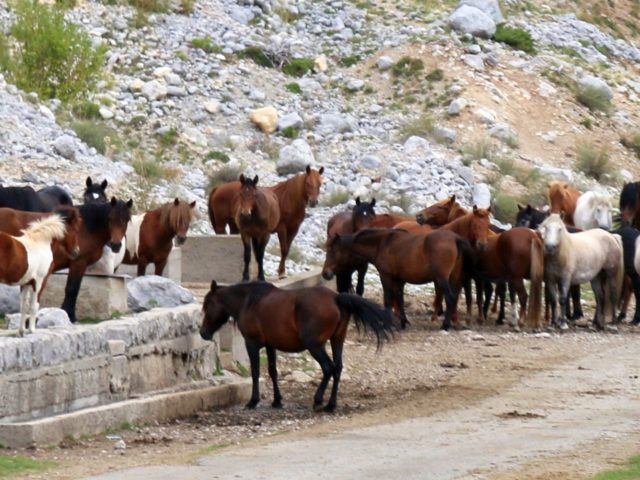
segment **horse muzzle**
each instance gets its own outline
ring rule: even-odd
[[[330,270],[323,270],[322,272],[322,276],[324,280],[328,281],[332,280],[334,276],[334,272]]]
[[[476,245],[477,249],[481,252],[486,252],[488,248],[488,243],[486,242],[477,242]]]
[[[203,327],[202,327],[199,332],[201,336],[202,339],[207,340],[211,340],[211,339],[213,336],[213,331],[207,329]]]
[[[186,236],[182,236],[178,235],[177,237],[176,235],[176,244],[180,246],[181,245],[183,245],[186,241],[187,240]]]
[[[318,200],[316,199],[311,199],[308,201],[308,205],[311,207],[316,207],[318,204]]]
[[[79,246],[75,246],[68,255],[69,259],[73,260],[77,259],[80,255],[80,250]]]
[[[113,253],[118,253],[120,250],[122,246],[122,242],[115,242],[111,241],[110,243],[109,241],[109,246],[111,249]]]
[[[552,254],[555,252],[556,248],[556,246],[554,245],[549,245],[545,244],[544,247],[544,253],[547,254]]]
[[[417,213],[415,217],[417,223],[421,225],[423,225],[427,223],[427,219],[423,213]]]
[[[246,221],[250,220],[251,218],[251,212],[249,211],[250,212],[241,211],[239,214],[240,219]]]

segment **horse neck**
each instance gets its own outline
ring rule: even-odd
[[[374,260],[377,256],[380,246],[387,237],[398,232],[391,233],[386,228],[378,232],[368,232],[364,231],[364,235],[360,233],[351,237],[352,241],[349,248],[353,253],[362,257],[370,261]]]
[[[289,210],[304,211],[308,198],[306,194],[305,186],[306,174],[300,174],[277,184],[271,188],[278,198],[281,210],[285,207]],[[284,205],[284,200],[288,198],[291,200],[288,204]]]
[[[250,284],[240,284],[221,288],[219,293],[223,294],[220,298],[222,303],[229,314],[237,320],[240,312],[245,302],[245,301],[251,290]]]
[[[466,237],[469,235],[470,214],[466,214],[460,217],[459,217],[445,225],[440,228],[442,229],[451,231],[459,235]]]

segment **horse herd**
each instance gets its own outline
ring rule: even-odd
[[[138,275],[144,275],[148,264],[155,263],[155,274],[162,274],[174,237],[184,241],[190,223],[195,202],[187,203],[177,199],[151,211],[131,216],[132,200],[124,201],[113,197],[109,200],[105,192],[109,182],[95,183],[88,176],[82,205],[74,206],[70,196],[61,188],[55,186],[36,191],[31,187],[0,187],[0,282],[20,286],[20,308],[21,318],[19,334],[23,335],[27,326],[31,332],[35,331],[37,312],[41,295],[51,272],[69,269],[62,306],[73,323],[77,321],[75,311],[82,278],[87,271],[104,262],[104,273],[113,273],[120,263],[138,265]]]

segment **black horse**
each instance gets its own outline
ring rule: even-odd
[[[528,228],[535,229],[545,220],[549,213],[536,209],[529,204],[525,207],[518,204],[518,213],[516,214],[515,227],[524,227]]]
[[[86,186],[85,190],[83,194],[83,201],[85,204],[92,203],[108,203],[108,198],[106,194],[106,189],[108,185],[108,181],[105,179],[99,184],[93,182],[89,175],[86,180]]]
[[[33,212],[50,212],[61,206],[73,206],[72,198],[63,188],[56,186],[45,187],[37,192],[30,186],[19,187],[15,186],[4,187],[0,185],[0,207],[12,208],[18,210]]]
[[[634,293],[636,306],[634,316],[631,322],[634,326],[640,324],[640,277],[635,268],[634,262],[636,251],[636,242],[640,234],[640,230],[626,226],[612,232],[621,236],[623,245],[624,264],[625,272],[625,283],[621,297],[622,301],[622,305],[617,321],[623,321],[626,316],[626,312],[630,295],[629,285],[627,284],[627,280],[631,280],[631,287]]]

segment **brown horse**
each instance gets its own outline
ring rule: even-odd
[[[231,181],[223,184],[215,188],[210,192],[208,202],[208,212],[211,224],[216,234],[225,234],[228,225],[230,234],[238,234],[239,230],[235,222],[234,215],[234,202],[241,188],[241,181]]]
[[[281,253],[280,263],[278,269],[278,275],[282,278],[285,274],[285,262],[292,243],[304,219],[306,206],[316,207],[318,201],[324,168],[314,170],[307,166],[305,173],[296,175],[269,188],[274,192],[278,199],[280,211],[280,220],[274,231],[278,236]]]
[[[422,284],[434,281],[442,290],[445,298],[446,308],[445,319],[441,328],[450,329],[460,285],[463,265],[463,257],[471,251],[468,241],[449,231],[436,231],[427,235],[419,234],[412,234],[402,230],[386,229],[365,229],[353,235],[341,236],[337,235],[329,246],[323,270],[323,278],[332,278],[335,261],[335,256],[349,254],[358,256],[377,267],[383,287],[385,307],[397,306],[401,322],[401,329],[406,327],[407,319],[404,309],[404,287],[405,283]]]
[[[376,214],[375,218],[369,223],[369,228],[392,228],[396,226],[399,222],[413,221],[415,218],[408,215],[395,214],[391,213],[384,213],[382,214]]]
[[[329,221],[327,227],[327,240],[325,245],[327,250],[336,235],[345,235],[354,233],[367,227],[376,214],[374,209],[375,203],[375,197],[369,202],[362,202],[358,196],[353,210],[349,212],[341,212],[333,216]],[[337,291],[350,293],[353,291],[352,280],[352,276],[353,272],[358,272],[355,293],[362,296],[364,292],[364,279],[368,266],[367,262],[353,255],[345,255],[334,259],[336,263],[334,269]]]
[[[258,266],[258,280],[265,280],[263,265],[264,252],[271,233],[280,222],[280,212],[278,199],[271,189],[257,187],[258,178],[257,174],[253,180],[240,175],[241,189],[234,202],[235,222],[239,229],[244,247],[244,260],[243,281],[249,281],[249,267],[251,256],[251,245],[253,244],[254,253]]]
[[[21,317],[19,333],[22,337],[28,322],[30,332],[34,334],[36,325],[36,317],[39,307],[39,301],[47,280],[53,269],[53,250],[55,241],[63,249],[70,252],[78,250],[77,237],[78,218],[76,212],[72,210],[67,219],[75,223],[71,226],[58,214],[53,214],[32,222],[18,237],[0,231],[0,282],[7,284],[20,286],[20,311]]]
[[[162,275],[175,238],[178,245],[184,245],[196,202],[182,202],[176,197],[173,202],[167,203],[156,209],[132,217],[126,232],[126,246],[124,258],[122,264],[137,265],[137,276],[146,275],[146,268],[149,263],[155,263],[155,275]]]
[[[452,195],[451,197],[440,201],[418,212],[415,217],[417,222],[422,225],[441,226],[451,221],[449,217],[451,212],[454,207],[459,205],[456,201],[456,196]]]
[[[328,412],[335,410],[342,366],[342,353],[350,318],[354,317],[357,326],[372,330],[376,336],[379,348],[392,326],[392,316],[373,302],[351,294],[338,293],[323,287],[302,288],[295,290],[282,290],[268,283],[258,282],[239,284],[227,287],[218,287],[214,279],[203,303],[204,320],[200,333],[203,339],[209,340],[218,329],[228,321],[231,315],[235,320],[244,338],[250,361],[253,385],[251,398],[246,408],[255,408],[259,401],[260,349],[266,347],[269,373],[273,383],[274,399],[272,404],[274,408],[282,408],[282,398],[277,382],[276,351],[297,352],[308,350],[322,368],[323,377],[314,396],[313,409],[318,410],[322,407],[324,394],[329,381],[333,376],[333,384],[330,398],[324,410]],[[327,340],[331,345],[333,360],[327,354],[325,347]]]
[[[553,181],[548,184],[548,195],[550,207],[550,213],[561,213],[565,216],[563,219],[566,225],[575,226],[574,223],[573,215],[575,211],[577,201],[581,194],[580,192],[565,182],[561,181]]]

